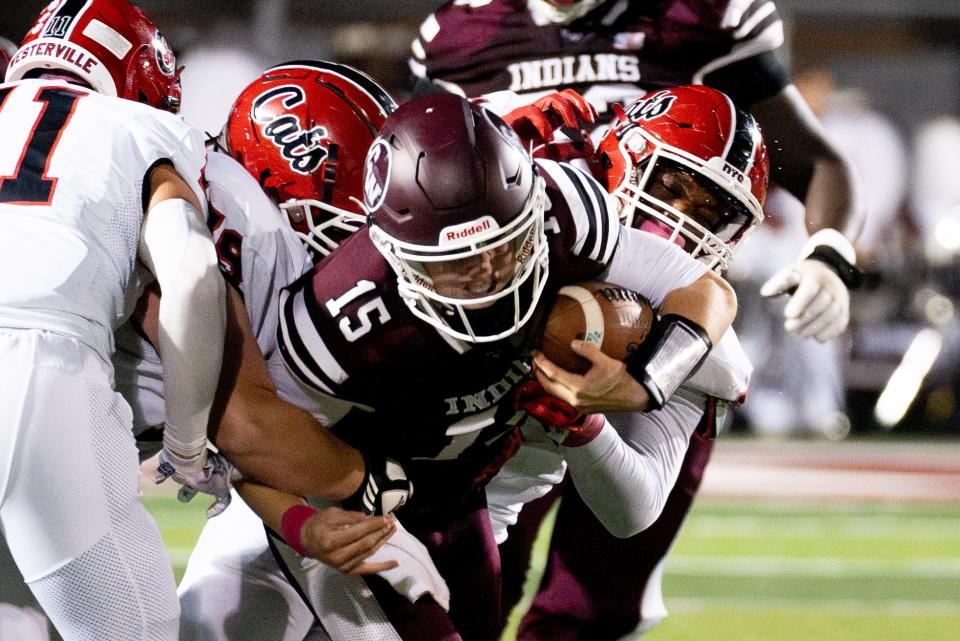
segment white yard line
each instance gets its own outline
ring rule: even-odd
[[[671,615],[690,614],[719,609],[728,611],[743,610],[753,613],[764,611],[795,611],[799,613],[809,614],[811,610],[841,614],[876,614],[884,617],[892,615],[955,615],[960,613],[960,603],[952,601],[920,600],[883,600],[841,599],[765,598],[761,595],[751,595],[742,599],[721,597],[699,598],[674,598],[667,596],[666,602]]]
[[[775,577],[779,576],[800,577],[861,578],[865,577],[888,578],[894,577],[960,579],[960,560],[944,559],[889,560],[875,559],[858,559],[823,557],[786,558],[782,557],[747,556],[739,557],[711,557],[674,554],[668,557],[665,570],[667,574],[705,576]]]
[[[832,539],[881,539],[907,536],[913,540],[933,541],[938,540],[957,540],[960,536],[960,518],[935,517],[863,516],[793,516],[779,513],[751,516],[718,516],[699,514],[684,526],[684,532],[687,537],[701,537],[713,540],[726,537],[768,539],[772,537],[793,539],[826,536]]]

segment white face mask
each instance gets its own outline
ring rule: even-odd
[[[606,0],[581,0],[571,5],[563,7],[554,5],[544,0],[528,0],[528,8],[534,13],[544,18],[548,21],[555,24],[568,24],[581,17]]]

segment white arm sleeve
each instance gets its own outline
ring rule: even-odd
[[[209,233],[199,213],[183,199],[168,199],[149,209],[142,226],[139,257],[157,278],[162,292],[159,310],[159,352],[163,363],[166,416],[164,443],[174,456],[183,457],[180,461],[170,457],[175,466],[202,467],[203,461],[196,460],[205,451],[208,419],[218,382],[222,359],[226,318],[224,284],[218,270],[215,250]]]
[[[690,378],[685,381],[684,386],[727,401],[734,402],[742,401],[747,393],[753,370],[753,366],[743,349],[732,326],[724,334],[701,366]]]
[[[691,436],[705,411],[706,397],[695,392],[681,389],[659,410],[644,413],[638,412],[609,414],[607,423],[597,437],[586,445],[575,448],[561,447],[571,476],[581,498],[612,535],[621,538],[631,537],[652,525],[660,515],[678,476]]]
[[[707,267],[693,258],[677,245],[650,233],[621,226],[616,251],[602,279],[633,290],[647,298],[655,309],[659,307],[663,300],[671,291],[690,285],[708,271]]]

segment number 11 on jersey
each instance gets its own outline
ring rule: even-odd
[[[49,205],[52,201],[58,178],[46,175],[58,142],[72,116],[79,101],[86,93],[65,87],[45,87],[38,92],[33,101],[42,105],[39,115],[33,122],[24,122],[22,129],[28,132],[15,167],[9,175],[0,176],[0,203],[33,206]],[[11,114],[8,102],[19,87],[8,86],[0,89],[0,117]],[[6,145],[12,141],[3,141]]]

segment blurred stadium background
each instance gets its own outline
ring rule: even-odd
[[[654,640],[903,640],[956,641],[960,637],[960,332],[955,309],[960,297],[960,8],[958,0],[775,0],[786,24],[787,40],[780,54],[825,126],[858,167],[871,217],[858,250],[869,279],[854,295],[852,330],[838,343],[822,349],[779,334],[778,308],[753,296],[766,272],[790,261],[798,245],[797,204],[779,195],[770,199],[764,242],[748,241],[732,272],[742,300],[740,331],[758,366],[754,396],[719,444],[702,495],[667,566],[664,591],[673,616],[648,638]],[[268,65],[292,59],[323,58],[354,64],[405,98],[409,44],[422,20],[440,0],[360,0],[325,2],[298,0],[139,0],[139,4],[156,19],[186,66],[184,116],[192,125],[217,132],[237,91]],[[162,525],[179,575],[202,523],[201,505],[179,506],[169,493],[150,489],[147,503]],[[33,0],[1,0],[0,34],[18,40],[45,2]]]

